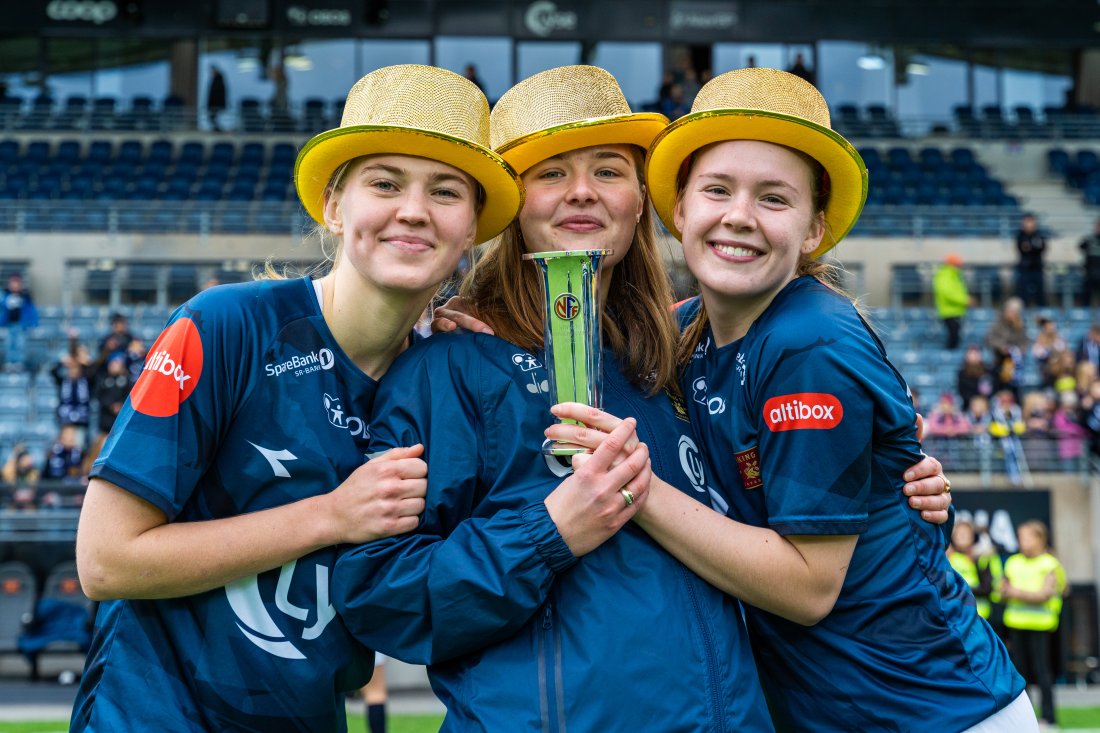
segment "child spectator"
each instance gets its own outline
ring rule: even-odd
[[[1075,390],[1059,393],[1059,403],[1051,421],[1051,428],[1057,440],[1059,458],[1064,471],[1076,471],[1081,464],[1088,432],[1078,421],[1078,398]]]
[[[1006,388],[996,394],[990,409],[989,434],[998,441],[1003,454],[1006,472],[1011,483],[1015,485],[1021,485],[1027,464],[1020,437],[1026,433],[1026,425],[1021,407],[1017,403],[1014,392]]]
[[[992,420],[989,407],[989,400],[984,396],[980,395],[976,395],[969,400],[966,416],[971,425],[972,433],[976,435],[988,435],[990,426]]]
[[[1049,436],[1051,428],[1051,422],[1053,415],[1053,406],[1050,399],[1044,391],[1033,391],[1025,394],[1022,407],[1026,434],[1034,436]]]
[[[957,408],[954,395],[947,393],[943,393],[926,421],[926,433],[930,436],[954,437],[968,435],[972,432],[971,425],[965,414],[961,413]]]

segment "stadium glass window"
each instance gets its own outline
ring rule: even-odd
[[[616,77],[633,111],[641,111],[645,104],[654,102],[658,96],[658,88],[662,75],[662,49],[659,43],[600,42],[596,46],[592,63],[609,71]]]
[[[462,74],[469,63],[474,66],[478,76],[484,87],[484,91],[491,104],[513,84],[512,51],[512,40],[507,37],[468,37],[440,36],[435,39],[434,49],[435,65]]]
[[[577,64],[581,63],[581,44],[577,42],[545,41],[525,41],[516,43],[516,80],[518,81],[545,70],[560,66]]]

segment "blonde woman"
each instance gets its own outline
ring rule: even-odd
[[[298,157],[298,192],[307,211],[339,239],[332,271],[320,279],[279,279],[207,289],[177,310],[151,350],[143,371],[94,466],[78,529],[77,558],[82,586],[92,599],[103,601],[72,718],[72,731],[313,731],[327,733],[346,730],[343,691],[360,688],[370,677],[374,655],[351,637],[330,604],[330,579],[339,543],[360,542],[412,530],[424,506],[425,469],[420,446],[409,444],[362,466],[376,382],[411,341],[413,324],[469,246],[495,236],[514,216],[521,200],[520,184],[507,164],[487,147],[488,104],[478,88],[456,74],[425,66],[398,66],[372,72],[350,89],[341,126],[312,138]]]

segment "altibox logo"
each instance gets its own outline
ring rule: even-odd
[[[833,395],[825,393],[798,393],[770,398],[764,405],[763,416],[768,428],[773,432],[801,429],[831,429],[839,425],[843,416],[843,408],[838,398]]]
[[[136,411],[154,417],[165,417],[177,414],[179,407],[193,392],[201,376],[204,356],[200,337],[194,323],[188,318],[181,318],[169,326],[160,336],[152,347],[144,365],[142,374],[130,394],[131,403]]]

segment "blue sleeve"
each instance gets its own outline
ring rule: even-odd
[[[759,349],[757,363],[749,367],[752,418],[756,421],[763,483],[770,526],[781,534],[860,534],[868,527],[874,406],[863,380],[875,370],[872,362],[879,356],[868,348],[870,342],[827,315],[788,313],[787,317],[776,322]]]
[[[240,399],[242,376],[250,372],[249,357],[256,350],[245,347],[244,317],[237,309],[222,303],[225,295],[207,291],[179,308],[149,350],[143,371],[121,410],[110,435],[90,474],[109,481],[153,504],[171,520],[177,517],[216,455],[221,437]]]
[[[432,664],[466,654],[512,635],[543,605],[555,576],[576,562],[540,500],[504,502],[493,498],[494,489],[502,474],[493,456],[513,454],[520,443],[519,431],[494,425],[495,399],[481,396],[482,378],[479,359],[450,360],[450,350],[430,342],[427,348],[408,353],[394,365],[381,383],[371,424],[371,454],[393,447],[425,443],[428,468],[427,507],[417,532],[348,549],[338,561],[334,575],[334,604],[349,630],[367,646],[411,663]],[[444,337],[436,336],[428,341],[443,343]]]

